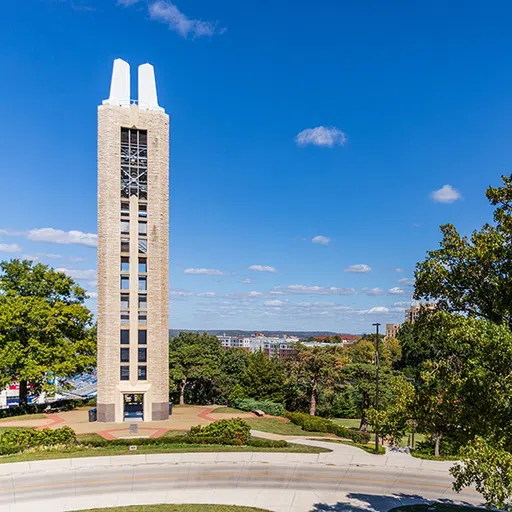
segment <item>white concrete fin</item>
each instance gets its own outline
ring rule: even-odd
[[[122,105],[130,105],[130,65],[125,61],[121,59],[116,59],[114,62],[111,82],[110,95],[108,100],[103,101],[103,104]]]
[[[138,71],[138,92],[139,96],[138,100],[139,108],[144,109],[164,111],[165,110],[158,105],[158,101],[154,68],[150,63],[139,66]]]

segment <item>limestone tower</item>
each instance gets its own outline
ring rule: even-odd
[[[145,64],[138,68],[138,101],[130,99],[130,65],[118,58],[114,63],[109,99],[98,107],[98,372],[97,419],[101,422],[152,421],[168,419],[169,380],[168,371],[168,292],[169,117],[158,103],[153,65]]]

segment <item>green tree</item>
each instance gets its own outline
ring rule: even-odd
[[[169,376],[171,389],[178,389],[180,406],[185,404],[185,393],[187,389],[203,384],[212,385],[214,378],[218,377],[220,373],[219,365],[222,348],[220,342],[216,337],[205,333],[201,334],[193,332],[182,332],[177,336],[171,339],[169,345]],[[195,398],[203,402],[204,391],[201,396]]]
[[[268,358],[261,350],[250,354],[248,366],[246,371],[242,379],[242,385],[246,392],[248,397],[260,400],[269,400],[280,403],[284,402],[285,392],[285,375],[283,365],[277,358]]]
[[[504,448],[502,443],[494,444],[480,437],[477,438],[461,450],[461,461],[450,468],[450,472],[455,479],[453,486],[455,491],[460,492],[463,488],[473,486],[484,497],[488,508],[494,507],[500,510],[512,511],[512,454]]]
[[[297,355],[289,361],[290,379],[296,384],[296,388],[307,395],[309,404],[309,414],[313,416],[316,414],[317,402],[320,393],[320,389],[332,387],[339,378],[339,372],[343,366],[347,363],[348,359],[338,347],[307,347],[303,345],[298,345]]]
[[[240,393],[245,394],[241,389],[240,383],[247,369],[249,358],[249,353],[243,349],[239,348],[231,348],[222,350],[220,354],[219,365],[220,372],[218,376],[215,380],[215,390],[217,398],[220,402],[224,403],[228,402],[233,392],[237,386],[236,395],[241,399]]]
[[[440,226],[443,237],[439,249],[429,252],[425,260],[417,265],[415,275],[415,298],[432,301],[436,301],[438,308],[453,312],[462,312],[471,316],[483,318],[499,324],[504,322],[512,328],[512,176],[502,176],[503,185],[497,188],[489,187],[486,192],[487,199],[495,207],[494,218],[494,225],[486,224],[478,231],[474,231],[470,237],[461,236],[452,224]]]
[[[55,391],[55,386],[48,383],[48,373],[60,377],[71,376],[92,368],[96,359],[96,345],[95,330],[91,330],[92,316],[84,304],[86,292],[64,273],[56,271],[43,264],[34,264],[29,261],[15,260],[0,262],[0,388],[18,378],[20,389],[20,404],[26,404],[29,386],[35,394],[44,391],[51,393]]]

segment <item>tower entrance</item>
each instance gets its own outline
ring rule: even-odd
[[[123,402],[124,406],[123,411],[123,415],[124,421],[144,421],[144,394],[124,394],[124,398]]]

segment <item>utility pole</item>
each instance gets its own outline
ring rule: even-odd
[[[375,403],[375,407],[376,411],[379,411],[379,329],[380,323],[375,323],[372,325],[376,327],[376,355],[375,359],[376,375],[376,388]],[[379,437],[378,424],[375,433],[375,453],[378,454],[379,452]]]

